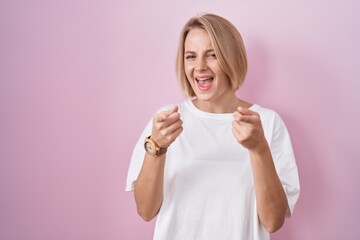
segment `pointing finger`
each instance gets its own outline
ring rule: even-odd
[[[239,122],[252,123],[258,122],[257,121],[258,117],[257,113],[256,115],[247,115],[240,113],[237,111],[233,114],[235,120]]]
[[[258,113],[251,110],[247,108],[244,108],[239,106],[237,109],[237,112],[241,113],[243,115],[258,115]]]
[[[178,106],[176,105],[174,106],[170,109],[162,112],[163,118],[162,120],[164,120],[169,116],[174,113],[178,111]]]
[[[178,106],[177,105],[173,106],[171,109],[164,111],[160,112],[158,115],[157,121],[158,120],[160,122],[165,121],[168,117],[174,113],[176,113],[178,110]]]
[[[167,115],[171,115],[173,113],[178,111],[178,106],[176,105],[175,104],[172,108],[166,111],[163,112]]]

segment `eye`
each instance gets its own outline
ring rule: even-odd
[[[216,58],[216,54],[213,52],[212,52],[208,54],[208,57],[213,58],[217,59]]]
[[[186,59],[188,60],[195,59],[195,55],[186,55],[185,58]]]

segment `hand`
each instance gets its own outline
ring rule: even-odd
[[[173,108],[167,111],[164,111],[156,114],[153,119],[153,126],[151,138],[157,143],[159,147],[167,147],[179,136],[183,129],[182,124],[183,123],[181,119],[180,118],[180,114],[178,111],[178,106],[174,106]]]
[[[267,143],[264,134],[261,121],[259,114],[246,108],[239,107],[233,114],[234,118],[232,131],[237,141],[246,148],[250,150],[259,150],[263,148]]]

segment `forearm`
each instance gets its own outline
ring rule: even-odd
[[[163,197],[163,184],[164,174],[165,160],[166,154],[157,157],[153,157],[145,153],[145,157],[142,168],[140,172],[137,180],[135,184],[134,193],[137,206],[137,210],[139,214],[145,221],[149,221],[153,219],[157,214],[161,206]]]
[[[266,229],[270,232],[274,232],[281,228],[284,222],[288,204],[284,190],[276,171],[270,150],[266,142],[261,148],[254,151],[250,151],[250,156],[252,164],[252,168],[254,179],[255,190],[257,205],[257,209],[260,220]]]

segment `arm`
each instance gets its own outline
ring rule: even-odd
[[[156,157],[151,156],[146,153],[142,168],[139,174],[137,181],[135,182],[134,193],[138,213],[145,221],[149,221],[153,219],[157,214],[160,208],[162,203],[163,193],[163,186],[164,170],[166,154]]]
[[[271,154],[270,150],[266,142],[264,145],[255,150],[255,149],[249,151],[250,155],[254,179],[255,191],[257,202],[257,209],[259,217],[261,221],[267,230],[267,231],[272,233],[281,228],[285,220],[285,217],[288,205],[286,196],[283,188],[276,171]]]
[[[284,222],[288,205],[286,196],[276,171],[275,167],[269,147],[264,135],[259,114],[248,109],[240,108],[234,113],[233,132],[235,137],[239,143],[249,150],[254,180],[254,184],[257,204],[257,209],[260,220],[268,232],[274,232],[281,228]]]
[[[163,190],[164,172],[166,156],[166,153],[156,157],[151,156],[146,153],[145,155],[143,164],[138,177],[135,183],[134,193],[138,214],[146,221],[150,221],[156,216],[161,206],[163,197]],[[153,120],[153,126],[151,138],[161,147],[169,146],[178,136],[182,131],[182,122],[180,118],[180,114],[178,112],[178,108],[177,106],[169,110],[156,114]]]

